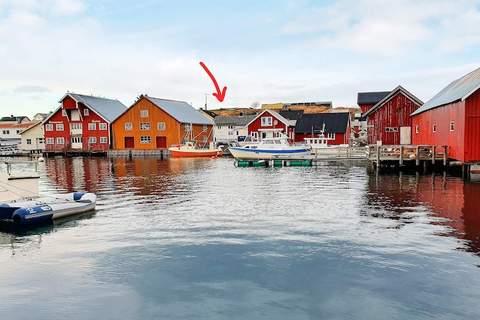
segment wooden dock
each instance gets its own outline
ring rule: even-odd
[[[444,166],[448,166],[448,147],[446,146],[441,147],[424,145],[370,145],[368,148],[368,158],[374,166],[379,167],[383,165],[393,165],[404,166],[411,165],[420,166],[424,164],[430,163],[434,165],[437,164],[441,164]]]

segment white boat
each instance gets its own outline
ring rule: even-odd
[[[303,145],[291,145],[286,137],[279,137],[281,138],[266,139],[262,140],[257,143],[252,143],[237,147],[230,147],[229,150],[233,157],[240,160],[258,160],[281,159],[294,159],[303,158],[311,153],[310,147]]]
[[[12,172],[12,164],[30,164],[33,162],[6,162],[7,168],[6,172],[0,172],[0,221],[4,221],[13,222],[20,225],[29,225],[42,223],[65,217],[82,213],[94,210],[96,205],[96,195],[92,193],[79,192],[75,192],[64,194],[56,194],[47,196],[39,197],[38,192],[38,179],[39,179],[37,162],[35,160],[35,171],[30,171],[24,170],[20,172]]]

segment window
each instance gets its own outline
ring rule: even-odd
[[[67,111],[64,109],[62,109],[62,116],[66,117],[67,115]]]
[[[149,136],[141,136],[140,139],[140,143],[143,144],[150,144],[151,142],[151,137]]]
[[[140,117],[145,118],[149,116],[149,113],[147,109],[143,110],[140,110]]]
[[[89,116],[89,109],[85,108],[83,113],[85,117],[86,116]]]
[[[398,132],[398,128],[396,127],[385,127],[385,132]]]
[[[228,128],[229,129],[233,130],[234,128],[234,126],[233,125],[229,125]]]
[[[264,126],[272,126],[273,120],[273,118],[271,117],[262,117],[261,120],[261,125]]]
[[[27,145],[31,145],[32,144],[32,140],[30,139],[26,139],[26,143]]]
[[[140,123],[140,130],[142,131],[146,131],[150,130],[150,123],[148,122],[143,122],[145,123]]]
[[[45,125],[45,131],[53,131],[53,124],[48,123],[48,124]]]
[[[165,122],[158,122],[157,125],[157,130],[160,131],[164,131],[166,130],[166,126]]]
[[[100,137],[100,143],[103,144],[107,144],[108,142],[108,141],[107,137]]]
[[[416,125],[415,128],[415,133],[418,134],[419,134],[420,129],[419,131],[419,125]]]
[[[203,125],[202,131],[205,132],[208,130],[208,126],[207,125]]]
[[[450,123],[450,131],[455,131],[455,123],[456,122],[452,121]]]
[[[55,140],[53,139],[55,138],[46,138],[46,144],[48,144],[53,145]]]
[[[437,125],[435,124],[433,124],[432,129],[433,133],[437,132]]]
[[[60,123],[56,124],[56,131],[64,131],[64,127],[63,123]]]
[[[16,130],[16,133],[19,134],[20,134],[21,130]]]
[[[39,144],[44,144],[44,138],[36,138],[36,142]]]
[[[71,143],[74,144],[78,144],[82,143],[81,137],[75,136],[77,137],[72,137],[71,139]]]
[[[124,126],[125,126],[125,131],[132,131],[132,123],[130,122],[126,122]]]
[[[65,143],[65,139],[62,137],[57,137],[56,140],[56,144],[60,145],[64,145]]]
[[[91,122],[89,123],[88,124],[88,129],[91,131],[95,131],[97,127],[96,124],[97,123]]]
[[[334,140],[335,140],[335,133],[327,133],[327,139]]]
[[[10,133],[10,131],[8,130],[3,130],[2,134],[3,133],[5,135],[9,135]]]
[[[97,138],[95,137],[89,137],[88,142],[89,144],[93,144],[97,143]]]
[[[99,130],[100,130],[104,131],[108,129],[107,123],[99,123]]]
[[[258,137],[258,132],[251,132],[251,134],[252,138],[257,139]]]
[[[71,130],[82,130],[82,123],[71,123],[70,126],[71,126]]]

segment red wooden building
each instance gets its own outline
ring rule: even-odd
[[[287,136],[289,139],[294,140],[295,138],[295,126],[296,120],[291,120],[286,118],[279,113],[275,111],[271,110],[265,110],[260,113],[252,120],[247,124],[248,132],[249,136],[254,140],[259,140],[277,137],[281,136],[282,134]]]
[[[112,138],[110,125],[112,121],[128,108],[117,100],[72,93],[67,93],[60,101],[61,105],[43,121],[45,140],[45,148],[46,152],[90,152],[107,151],[110,147]]]
[[[363,114],[363,118],[367,120],[367,128],[368,144],[396,145],[401,144],[411,144],[411,137],[412,121],[411,114],[421,106],[423,102],[401,86],[398,86],[384,97],[384,98],[371,107]]]
[[[304,142],[304,138],[315,138],[319,136],[323,130],[324,135],[327,140],[328,145],[334,145],[349,144],[350,140],[350,113],[343,112],[341,113],[328,113],[304,114],[297,120],[295,130],[295,142]]]
[[[471,163],[480,162],[480,68],[454,81],[442,90],[424,105],[412,114],[413,122],[413,143],[440,146],[448,146],[448,152],[449,158],[466,163]]]

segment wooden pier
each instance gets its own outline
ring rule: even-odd
[[[411,166],[413,165],[418,166],[429,163],[434,164],[441,164],[444,166],[448,166],[448,147],[446,146],[441,147],[424,145],[370,145],[368,148],[368,158],[376,168],[385,165]]]

